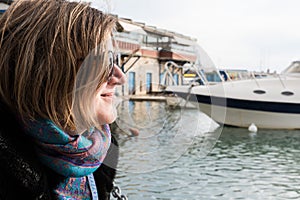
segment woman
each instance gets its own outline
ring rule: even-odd
[[[88,3],[70,2],[66,0],[20,0],[13,3],[0,19],[0,114],[2,119],[0,130],[0,199],[29,199],[109,199],[117,161],[117,152],[108,150],[116,144],[111,136],[108,124],[112,123],[116,119],[115,108],[113,104],[113,98],[116,86],[124,83],[125,77],[122,71],[114,63],[111,37],[115,26],[116,18],[91,7]]]

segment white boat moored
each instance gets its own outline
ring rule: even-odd
[[[249,127],[252,122],[259,128],[270,129],[300,129],[300,61],[295,61],[281,73],[271,77],[261,78],[251,78],[243,80],[225,81],[213,85],[209,84],[194,86],[191,89],[189,85],[183,86],[169,86],[166,88],[166,92],[173,93],[182,98],[185,99],[190,95],[189,101],[199,106],[201,111],[205,113],[217,122],[222,124],[240,127]]]

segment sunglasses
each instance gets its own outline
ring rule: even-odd
[[[117,65],[117,58],[113,51],[108,51],[108,56],[109,66],[108,68],[109,72],[107,78],[108,83],[112,78],[114,74],[114,66]]]
[[[108,51],[108,69],[107,82],[111,81],[112,78],[114,74],[114,66],[117,65],[118,61],[117,63],[117,57],[113,51]],[[84,58],[80,58],[79,60],[78,58],[78,62],[82,63],[83,61],[84,63]]]

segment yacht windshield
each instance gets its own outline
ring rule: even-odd
[[[293,74],[295,73],[300,74],[300,61],[296,61],[292,62],[292,64],[284,70],[283,69],[282,74],[289,74],[293,73]]]

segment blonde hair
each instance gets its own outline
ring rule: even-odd
[[[42,118],[49,119],[62,128],[66,130],[71,130],[75,128],[75,120],[72,112],[74,101],[74,90],[77,73],[81,67],[82,60],[92,52],[99,53],[99,47],[103,51],[107,48],[106,44],[110,37],[115,27],[116,17],[102,12],[96,9],[91,7],[89,3],[79,2],[69,2],[66,0],[21,0],[14,2],[0,18],[0,72],[1,76],[0,83],[0,98],[20,117],[23,122]],[[106,67],[107,63],[101,61],[98,72],[101,76],[95,76],[93,81],[104,82],[108,72]],[[80,106],[80,112],[84,113],[84,107]],[[88,120],[85,124],[92,124]]]

